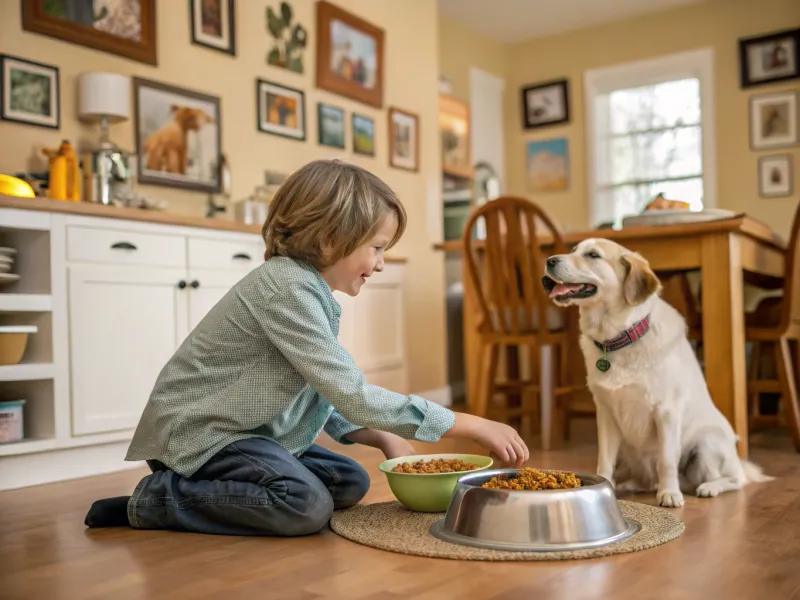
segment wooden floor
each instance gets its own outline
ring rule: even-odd
[[[688,498],[685,508],[675,511],[688,525],[683,537],[669,544],[642,552],[594,560],[553,563],[499,563],[461,562],[407,556],[364,547],[338,537],[329,530],[303,539],[239,538],[125,529],[87,530],[82,523],[87,508],[96,497],[129,494],[143,470],[0,493],[0,599],[83,600],[254,598],[304,599],[337,598],[353,600],[479,598],[558,598],[671,599],[800,599],[800,456],[791,451],[787,440],[778,436],[752,439],[753,458],[781,479],[711,499]],[[595,449],[593,442],[547,453],[533,452],[531,466],[593,471]],[[391,499],[391,493],[376,466],[382,458],[378,451],[368,448],[331,445],[366,465],[374,482],[366,503]],[[474,450],[468,446],[443,443],[436,446],[438,451]],[[653,496],[645,495],[633,499],[653,504]],[[429,451],[432,446],[418,445],[420,451]]]

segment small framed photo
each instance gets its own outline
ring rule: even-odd
[[[2,75],[0,82],[0,117],[4,120],[55,129],[60,128],[60,90],[59,69],[54,66],[39,63],[8,55],[0,54],[0,68]]]
[[[302,141],[306,140],[305,107],[305,96],[303,91],[260,79],[256,79],[257,103],[257,123],[259,131]]]
[[[740,84],[743,88],[792,79],[800,77],[800,29],[792,29],[778,32],[762,36],[739,39]]]
[[[139,183],[216,193],[221,190],[221,121],[220,98],[154,81],[133,77],[137,176]]]
[[[777,93],[757,95],[750,98],[750,145],[752,150],[762,150],[786,147],[798,144],[797,100],[799,95],[795,92],[781,92]]]
[[[234,0],[189,0],[190,4],[191,24],[191,39],[193,43],[235,56],[236,52],[235,27],[235,7]]]
[[[389,164],[393,167],[413,171],[419,171],[419,116],[393,107],[389,107]]]
[[[764,156],[758,159],[758,171],[759,195],[765,198],[790,196],[793,192],[792,169],[792,158],[790,154]]]
[[[569,179],[569,169],[568,140],[564,137],[555,139],[531,141],[527,142],[526,155],[528,190],[536,193],[545,192],[564,191],[568,189]]]
[[[322,103],[318,103],[318,141],[320,145],[343,149],[345,148],[345,114],[343,109]]]
[[[523,125],[525,129],[532,129],[552,125],[569,123],[569,88],[567,79],[563,79],[529,86],[521,89],[522,97]]]
[[[353,112],[352,117],[352,127],[353,153],[368,156],[375,156],[375,126],[374,119]]]

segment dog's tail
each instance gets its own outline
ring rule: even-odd
[[[740,462],[748,482],[756,482],[754,483],[766,482],[774,480],[775,478],[764,473],[761,467],[747,460],[740,460]]]

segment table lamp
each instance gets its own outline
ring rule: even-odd
[[[130,81],[128,77],[119,74],[98,72],[89,72],[80,74],[78,85],[79,94],[78,107],[78,116],[82,121],[93,122],[99,122],[101,127],[101,145],[109,142],[109,124],[116,123],[129,119],[130,115],[131,94]]]

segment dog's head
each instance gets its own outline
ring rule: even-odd
[[[202,109],[191,108],[184,106],[172,105],[171,109],[174,119],[184,131],[198,131],[206,124],[214,124],[216,120]]]
[[[642,303],[660,290],[660,282],[643,257],[611,241],[603,239],[588,239],[578,244],[570,254],[558,255],[548,258],[542,283],[554,303],[561,306],[599,304],[624,304],[634,306]]]

